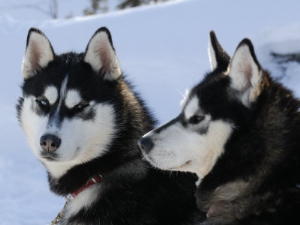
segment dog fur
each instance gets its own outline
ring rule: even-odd
[[[23,95],[20,99],[17,108],[19,120],[32,151],[47,169],[50,188],[54,193],[63,197],[76,192],[76,197],[69,200],[58,223],[62,225],[97,225],[161,225],[170,224],[174,225],[193,224],[194,219],[193,214],[198,211],[194,195],[196,176],[186,173],[170,173],[153,168],[149,163],[143,160],[136,141],[140,136],[153,128],[155,121],[144,103],[128,82],[121,71],[109,30],[103,26],[93,35],[84,53],[67,52],[59,55],[55,54],[52,45],[48,39],[39,29],[33,28],[29,30],[25,54],[22,67],[24,82],[22,86]],[[96,182],[96,177],[101,177],[100,182]],[[93,180],[94,185],[86,187]]]
[[[182,111],[179,116],[163,126],[151,131],[138,141],[146,159],[156,167],[167,170],[186,171],[195,172],[199,178],[196,194],[198,208],[205,213],[207,218],[200,224],[206,225],[227,224],[236,225],[240,224],[267,225],[300,224],[300,125],[299,100],[294,97],[292,92],[276,81],[261,67],[256,57],[252,43],[248,38],[241,41],[231,59],[219,44],[214,32],[211,32],[209,49],[212,71],[205,76],[203,80],[190,90],[182,102]]]

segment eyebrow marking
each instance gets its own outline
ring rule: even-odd
[[[58,92],[56,87],[54,86],[49,86],[49,88],[48,86],[44,92],[44,95],[47,99],[52,106],[57,100],[58,96]]]
[[[192,97],[186,104],[186,108],[185,106],[184,113],[185,119],[187,119],[194,115],[198,112],[200,111],[198,103],[198,98],[196,96]]]
[[[66,95],[65,101],[65,105],[70,109],[71,109],[80,102],[81,102],[82,99],[78,91],[76,90],[69,90]]]

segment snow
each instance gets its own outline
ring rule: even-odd
[[[197,83],[210,68],[207,52],[209,31],[213,29],[223,47],[232,55],[239,42],[245,37],[250,38],[255,46],[258,58],[262,66],[272,72],[273,76],[281,78],[285,85],[293,89],[296,95],[300,97],[300,67],[298,63],[294,62],[278,65],[270,55],[271,52],[280,53],[295,53],[300,52],[300,25],[299,10],[300,2],[296,0],[277,1],[269,0],[236,1],[229,0],[225,3],[215,0],[180,0],[119,11],[115,10],[106,14],[87,17],[80,17],[83,8],[89,5],[86,1],[72,1],[72,7],[66,4],[66,0],[59,2],[61,10],[58,20],[50,20],[43,14],[34,10],[22,10],[15,12],[7,7],[16,4],[16,0],[9,1],[0,0],[0,41],[1,75],[4,82],[0,82],[1,93],[0,98],[1,105],[0,116],[0,141],[3,145],[0,151],[0,225],[20,225],[49,224],[63,206],[64,199],[55,195],[49,191],[45,169],[32,153],[19,126],[16,116],[15,104],[21,93],[19,86],[22,82],[21,67],[28,29],[33,26],[40,28],[51,41],[56,53],[60,53],[71,50],[78,51],[83,51],[94,32],[101,26],[107,26],[111,31],[115,48],[123,70],[127,76],[135,85],[137,91],[141,94],[161,123],[165,122],[177,115],[180,111],[179,103],[186,89]],[[64,19],[71,12],[75,16],[71,19]]]

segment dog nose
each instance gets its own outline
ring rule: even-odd
[[[153,147],[154,145],[151,138],[147,137],[145,137],[140,139],[139,138],[138,144],[141,150],[145,152],[145,153],[149,153]]]
[[[43,150],[48,152],[52,152],[56,151],[59,147],[61,143],[61,139],[56,136],[47,134],[48,135],[43,135],[40,139],[40,144]]]

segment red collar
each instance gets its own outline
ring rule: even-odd
[[[72,193],[71,194],[72,197],[74,198],[80,193],[89,187],[100,182],[102,180],[102,176],[100,174],[95,176],[94,177],[89,180],[88,180],[86,184],[76,191]]]

